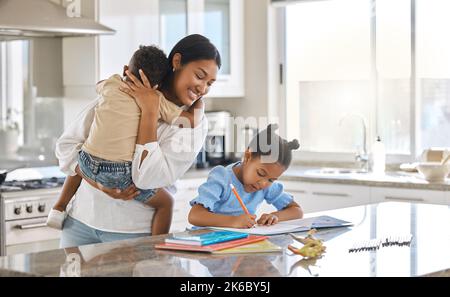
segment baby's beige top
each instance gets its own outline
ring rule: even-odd
[[[81,149],[94,156],[104,159],[117,162],[132,161],[136,142],[141,112],[134,99],[119,90],[119,86],[126,87],[127,86],[120,75],[114,75],[108,79],[98,83],[96,89],[100,99],[98,104],[95,109],[95,116],[90,129],[89,135]],[[176,118],[181,114],[182,109],[173,103],[169,101],[158,91],[160,98],[160,107],[159,118],[170,124]]]

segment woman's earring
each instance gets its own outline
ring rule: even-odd
[[[174,72],[175,72],[175,67],[171,70]]]

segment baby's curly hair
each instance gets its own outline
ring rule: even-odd
[[[141,45],[137,51],[133,55],[128,66],[131,73],[142,81],[139,72],[141,68],[149,80],[152,87],[156,85],[160,85],[162,80],[166,75],[169,70],[169,64],[168,59],[166,55],[161,49],[154,45],[146,46]]]

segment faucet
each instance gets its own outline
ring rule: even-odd
[[[355,161],[360,164],[360,168],[365,172],[369,172],[369,158],[367,150],[367,127],[365,119],[362,115],[356,114],[347,114],[340,119],[339,125],[342,125],[342,122],[347,118],[351,116],[359,118],[363,127],[363,149],[362,153],[358,151],[355,156]]]

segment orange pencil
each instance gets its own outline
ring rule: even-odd
[[[233,192],[240,204],[242,208],[247,215],[251,215],[250,214],[248,210],[243,202],[235,188],[231,183],[230,186]]]

